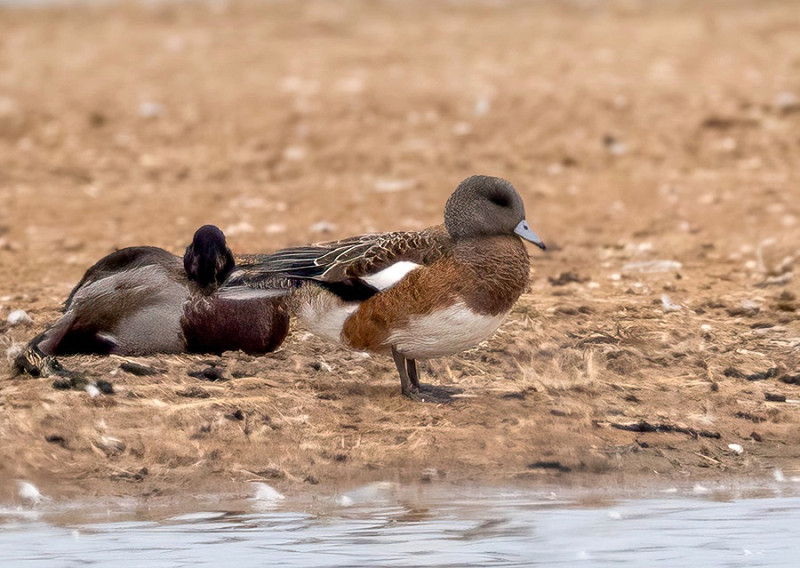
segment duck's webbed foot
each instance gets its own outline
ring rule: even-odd
[[[427,385],[420,385],[418,371],[415,359],[410,359],[405,357],[392,346],[392,353],[401,381],[401,391],[403,395],[413,400],[420,402],[445,403],[450,402],[453,394],[462,391]]]
[[[13,365],[18,374],[26,374],[34,378],[42,378],[54,376],[73,378],[77,374],[64,368],[58,360],[53,355],[47,355],[40,350],[35,342],[31,342],[14,360]]]

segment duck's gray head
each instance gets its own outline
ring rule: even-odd
[[[526,225],[524,203],[512,184],[501,178],[488,176],[474,175],[462,181],[445,204],[444,223],[449,234],[455,239],[493,235],[516,234],[545,250],[544,242]]]

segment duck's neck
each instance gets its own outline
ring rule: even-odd
[[[495,313],[509,311],[515,302],[528,286],[530,265],[528,252],[520,238],[514,235],[500,235],[476,239],[459,239],[455,244],[453,254],[454,259],[474,272],[474,283],[480,293],[469,295],[473,298],[471,307],[480,313]]]

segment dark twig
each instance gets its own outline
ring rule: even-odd
[[[673,424],[652,424],[646,421],[642,420],[641,421],[632,423],[609,423],[613,427],[622,430],[637,432],[654,432],[659,433],[672,432],[688,434],[694,438],[703,437],[707,438],[720,439],[721,433],[702,430],[696,430],[691,428],[678,426]]]

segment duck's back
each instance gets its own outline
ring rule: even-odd
[[[64,312],[68,310],[73,301],[76,294],[83,288],[93,283],[103,279],[123,272],[142,267],[155,265],[168,267],[173,265],[180,268],[178,257],[161,248],[149,246],[141,246],[137,247],[129,247],[117,250],[104,257],[88,269],[80,281],[72,290],[64,304]]]

